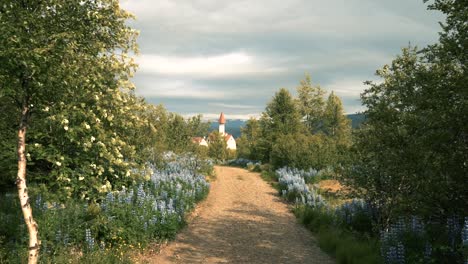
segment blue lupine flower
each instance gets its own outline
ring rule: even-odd
[[[465,217],[464,222],[464,224],[463,229],[461,233],[462,237],[462,241],[464,246],[468,246],[468,217]]]
[[[90,229],[86,229],[85,232],[85,240],[87,244],[89,250],[93,250],[94,248],[94,238],[92,237]]]
[[[59,230],[56,232],[55,240],[58,244],[59,243],[62,241],[62,234],[61,230]]]
[[[432,246],[431,244],[427,242],[425,246],[424,253],[424,258],[426,262],[429,262],[430,259],[432,254]]]
[[[69,244],[69,237],[68,233],[65,233],[63,236],[63,245],[66,246]]]
[[[453,250],[456,248],[456,241],[459,236],[461,229],[459,218],[458,216],[452,216],[447,219],[447,229],[448,237],[449,241],[448,241]]]

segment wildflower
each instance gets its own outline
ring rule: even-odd
[[[85,232],[85,240],[88,246],[89,251],[90,250],[93,250],[94,246],[94,238],[92,237],[90,229],[86,229]]]
[[[56,164],[56,165],[60,167],[62,164],[62,163],[58,161],[54,163]]]

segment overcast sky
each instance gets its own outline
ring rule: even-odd
[[[313,81],[329,92],[333,90],[342,98],[346,113],[354,113],[363,109],[359,100],[359,95],[365,87],[362,83],[366,80],[375,80],[375,70],[390,62],[409,43],[421,47],[437,41],[441,14],[428,10],[422,0],[239,0],[231,1],[207,0],[122,0],[122,7],[135,14],[137,19],[130,24],[140,32],[139,43],[141,53],[137,58],[139,69],[134,79],[138,94],[155,104],[164,104],[168,110],[185,115],[202,114],[209,119],[218,116],[220,112],[225,112],[227,118],[246,118],[259,115],[279,88],[284,87],[295,93],[295,89],[306,72],[310,73]]]

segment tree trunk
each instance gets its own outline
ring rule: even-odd
[[[26,153],[26,135],[29,112],[28,106],[23,106],[22,112],[21,119],[18,131],[18,143],[17,147],[18,161],[18,170],[16,182],[17,186],[20,203],[25,222],[28,229],[29,237],[28,262],[29,264],[38,262],[39,251],[39,247],[40,243],[38,236],[38,226],[34,219],[33,220],[32,210],[26,184],[26,165],[27,161],[25,151]]]

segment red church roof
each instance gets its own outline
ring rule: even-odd
[[[227,141],[232,137],[234,136],[231,135],[226,133],[224,136],[224,140]]]
[[[225,124],[226,123],[224,113],[222,112],[219,119],[219,124]]]
[[[193,137],[192,140],[193,143],[198,143],[198,144],[202,142],[203,140],[203,138],[201,137]]]

